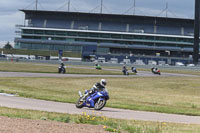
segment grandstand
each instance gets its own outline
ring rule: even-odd
[[[112,58],[117,58],[120,63],[124,59],[130,59],[132,63],[139,59],[144,61],[147,64],[148,60],[163,61],[169,64],[175,64],[175,62],[180,61],[186,63],[191,63],[193,51],[194,33],[193,25],[195,20],[189,19],[159,17],[148,16],[130,15],[106,14],[73,12],[51,11],[31,10],[20,10],[25,13],[25,24],[20,27],[20,37],[15,37],[15,48],[22,49],[47,50],[61,50],[81,53],[83,60],[90,60],[91,56],[93,58],[104,57],[108,61]]]

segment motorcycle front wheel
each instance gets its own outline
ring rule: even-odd
[[[76,103],[76,107],[79,108],[83,108],[83,106],[84,102],[80,100],[82,99],[80,97],[79,99]]]
[[[100,110],[105,106],[106,102],[105,98],[104,100],[98,100],[95,104],[94,109],[96,110]]]

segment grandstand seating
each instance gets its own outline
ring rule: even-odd
[[[181,27],[169,26],[157,26],[157,34],[162,34],[175,35],[181,35]]]
[[[43,27],[44,21],[44,19],[32,19],[31,24],[28,24],[34,27]]]
[[[193,28],[189,27],[185,27],[184,30],[184,35],[189,36],[193,36],[194,35],[194,31]]]
[[[47,23],[46,27],[53,28],[60,28],[69,29],[71,25],[71,22],[69,21],[64,20],[52,19],[47,19]]]
[[[155,34],[153,33],[160,34],[175,35],[179,35],[192,36],[193,34],[193,28],[191,27],[183,27],[183,29],[184,35],[181,31],[182,26],[180,25],[181,26],[176,25],[176,26],[161,25],[157,25],[156,28],[156,32],[154,31],[155,29],[154,24],[143,23],[138,21],[136,22],[128,22],[130,23],[122,22],[102,21],[104,22],[84,20],[77,21],[79,20],[74,21],[73,27],[71,26],[72,22],[72,20],[62,19],[47,19],[47,20],[39,18],[35,18],[33,19],[32,20],[30,26],[37,27],[59,28],[67,29],[74,28],[72,29],[87,30],[96,30],[107,31],[126,32],[127,30],[127,24],[129,25],[128,28],[128,32],[135,33],[146,33]],[[100,24],[101,23],[101,26],[99,26]],[[101,28],[101,29],[98,28],[102,27]],[[46,20],[46,25],[45,23]]]
[[[145,33],[154,33],[154,26],[153,25],[141,24],[131,24],[129,30],[131,32]]]
[[[102,31],[112,31],[125,32],[126,30],[126,24],[119,23],[115,22],[102,22]]]
[[[90,22],[92,21],[74,21],[74,29],[85,30],[98,30],[98,28],[99,22],[95,21]]]

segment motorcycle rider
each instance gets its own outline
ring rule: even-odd
[[[127,75],[127,71],[128,71],[125,64],[124,66],[123,64],[122,71],[124,74],[125,75]]]
[[[152,69],[153,72],[157,72],[158,70],[158,68],[154,67]]]
[[[64,67],[64,64],[62,60],[60,66],[61,68]]]
[[[105,79],[101,79],[100,82],[98,82],[95,84],[93,86],[89,91],[88,89],[88,93],[84,95],[83,99],[86,100],[84,99],[97,91],[103,91],[104,90],[107,83]]]
[[[98,64],[95,64],[97,70],[98,68],[100,71],[101,67],[100,64],[96,63]]]
[[[63,62],[64,61],[61,61],[59,68],[58,66],[58,71],[60,74],[63,69],[64,73],[63,71],[64,74],[66,70],[65,71],[65,66]]]

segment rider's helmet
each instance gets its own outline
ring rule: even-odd
[[[107,83],[105,79],[101,79],[100,83],[101,85],[101,86],[105,87]]]

